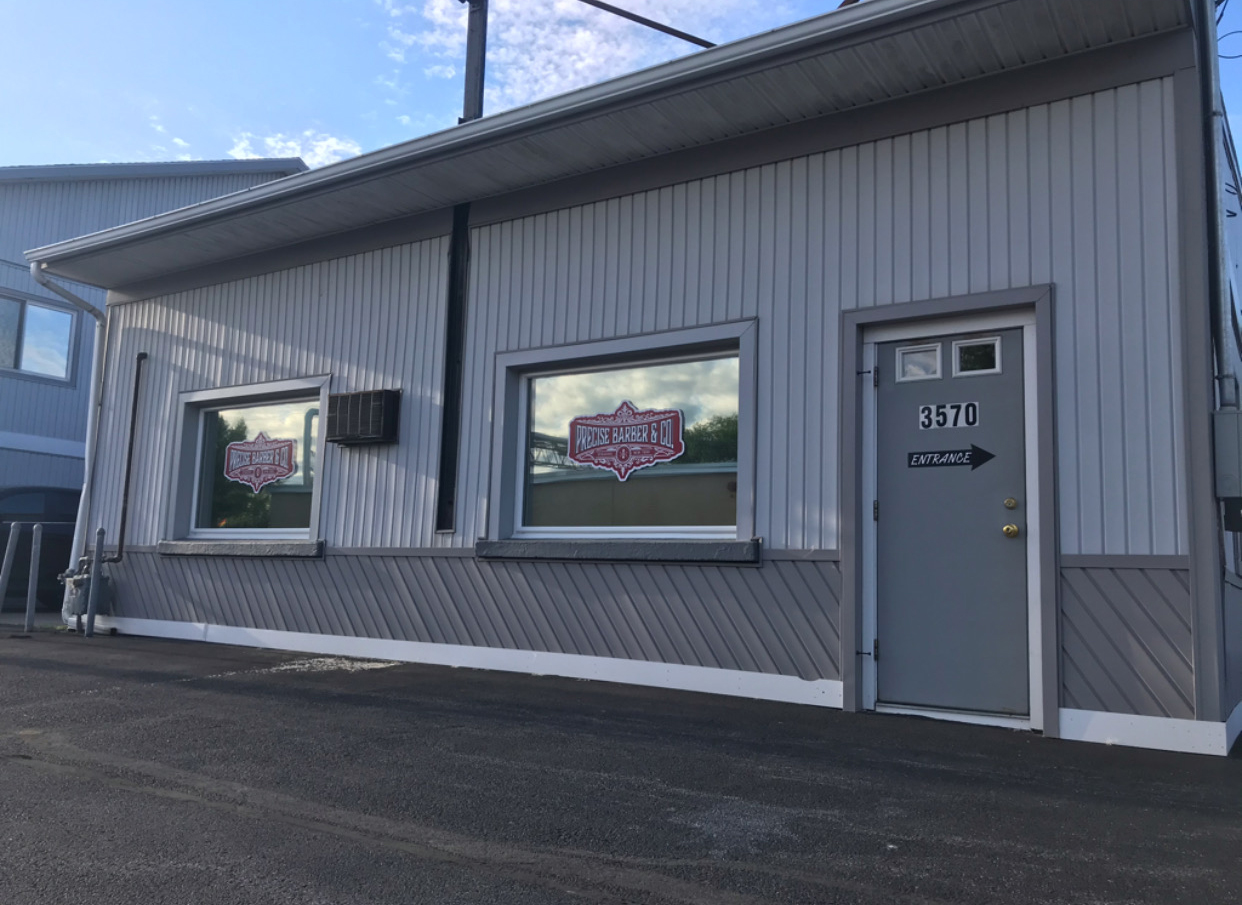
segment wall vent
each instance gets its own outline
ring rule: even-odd
[[[331,394],[329,398],[327,424],[327,440],[344,446],[396,442],[399,416],[400,390],[377,390],[342,394]]]

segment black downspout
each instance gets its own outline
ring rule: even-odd
[[[454,532],[456,525],[457,470],[459,460],[470,247],[469,222],[469,203],[454,207],[451,239],[448,255],[449,274],[446,305],[444,386],[435,527],[436,532]],[[483,112],[483,100],[488,0],[459,0],[469,3],[465,88],[462,123],[481,118]]]
[[[116,555],[102,559],[106,563],[120,563],[123,558],[127,527],[130,490],[136,433],[136,423],[143,365],[148,356],[147,352],[138,352],[136,358],[135,372],[131,404],[131,410],[127,456],[123,484],[121,512]]]

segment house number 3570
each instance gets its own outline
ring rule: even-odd
[[[920,430],[946,428],[971,427],[978,425],[979,415],[979,405],[975,402],[929,405],[919,406],[919,426]]]

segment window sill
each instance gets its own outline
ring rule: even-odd
[[[183,556],[278,557],[283,558],[322,558],[324,545],[322,540],[192,540],[160,541],[156,550],[160,555]]]
[[[746,541],[726,540],[644,540],[610,539],[606,540],[534,539],[479,540],[474,548],[479,560],[517,560],[686,563],[703,564],[759,565],[761,558],[761,540],[757,538]]]

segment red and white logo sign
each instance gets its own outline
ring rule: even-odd
[[[638,410],[626,400],[611,415],[607,413],[576,417],[571,420],[569,430],[569,457],[571,461],[614,472],[623,483],[632,472],[680,457],[685,451],[683,439],[683,416],[679,410]]]
[[[229,480],[249,485],[256,494],[263,486],[292,476],[297,471],[296,440],[270,439],[261,431],[254,440],[229,443],[226,449],[224,474]]]

